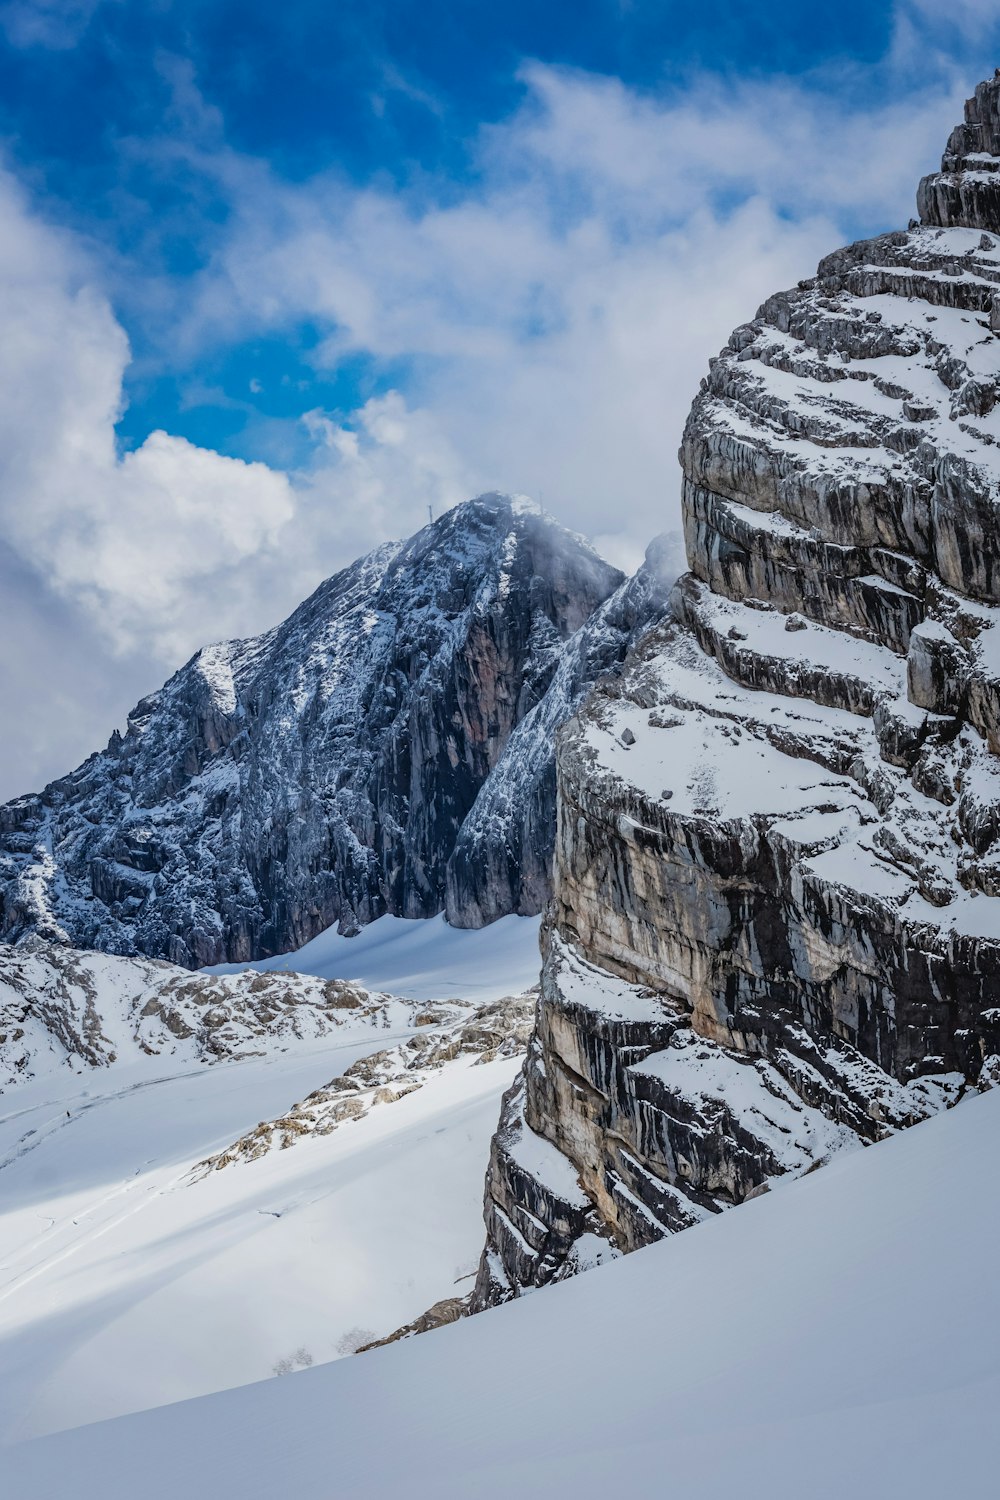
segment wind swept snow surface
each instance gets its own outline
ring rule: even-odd
[[[467,1057],[427,1075],[419,1089],[327,1134],[192,1180],[194,1164],[373,1051],[371,1041],[277,1060],[233,1063],[101,1093],[103,1081],[88,1077],[89,1094],[9,1114],[0,1124],[0,1141],[19,1144],[20,1154],[0,1170],[0,1436],[5,1442],[283,1373],[299,1364],[328,1362],[412,1320],[437,1300],[469,1291],[482,1242],[482,1181],[501,1096],[519,1068],[519,1055],[480,1065]]]
[[[540,966],[538,942],[540,918],[507,915],[481,930],[458,929],[447,924],[443,915],[419,921],[386,915],[369,924],[354,937],[347,937],[330,928],[294,952],[246,964],[222,965],[203,971],[212,974],[234,974],[250,969],[260,972],[289,971],[326,978],[357,978],[367,987],[409,999],[432,1000],[461,997],[479,1003],[528,990],[538,982]]]
[[[497,1500],[539,1495],[589,1500],[621,1492],[715,1500],[834,1500],[992,1493],[996,1484],[995,1418],[1000,1394],[1000,1290],[993,1268],[1000,1229],[1000,1185],[995,1168],[1000,1129],[1000,1091],[993,1091],[882,1143],[587,1275],[420,1338],[319,1369],[51,1437],[4,1453],[5,1492],[21,1500],[110,1500],[287,1496]]]

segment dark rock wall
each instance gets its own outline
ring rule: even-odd
[[[681,569],[679,538],[671,535],[654,540],[640,569],[600,606],[565,647],[545,697],[517,724],[494,771],[486,781],[460,831],[447,867],[446,910],[449,922],[457,926],[481,926],[512,910],[526,916],[540,912],[551,892],[551,873],[556,821],[555,733],[572,716],[595,681],[619,673],[628,650],[645,632],[668,614],[670,589]]]

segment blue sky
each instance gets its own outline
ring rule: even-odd
[[[678,4],[615,0],[485,6],[461,0],[342,5],[301,0],[13,0],[0,6],[0,686],[11,716],[0,750],[0,795],[36,786],[104,740],[129,706],[206,640],[269,626],[324,576],[376,542],[485,487],[526,490],[628,567],[653,534],[676,523],[676,450],[685,413],[709,355],[769,291],[811,272],[819,255],[853,237],[906,224],[918,175],[934,166],[966,93],[1000,61],[1000,25],[986,0],[908,0],[823,7],[759,0]]]
[[[323,332],[308,315],[286,323],[277,337],[226,338],[178,351],[168,310],[152,306],[207,267],[233,208],[223,186],[169,149],[170,143],[208,135],[241,156],[266,161],[280,178],[299,185],[331,171],[360,187],[369,183],[437,203],[476,189],[481,131],[514,115],[531,94],[521,71],[526,60],[616,79],[655,98],[677,97],[697,72],[750,79],[814,73],[816,88],[837,91],[843,107],[872,85],[859,66],[876,67],[892,45],[894,8],[849,0],[835,8],[786,3],[628,3],[624,0],[485,6],[468,0],[345,5],[224,0],[161,3],[31,4],[4,6],[6,44],[0,50],[0,127],[10,162],[50,216],[93,239],[110,261],[108,280],[134,355],[126,380],[127,411],[118,427],[122,442],[133,447],[157,426],[242,457],[300,459],[308,443],[295,421],[310,405],[350,411],[364,397],[405,382],[406,371],[359,356],[318,370],[313,356]],[[199,92],[201,118],[178,97],[184,88]]]

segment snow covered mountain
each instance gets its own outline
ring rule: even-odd
[[[440,1024],[469,1009],[461,1000],[443,1009],[369,990],[357,982],[293,972],[258,974],[250,970],[229,975],[197,974],[162,961],[113,956],[33,939],[19,948],[0,944],[0,1094],[33,1078],[55,1083],[94,1069],[120,1070],[138,1065],[149,1075],[154,1058],[174,1069],[265,1055],[288,1046],[319,1043],[341,1034],[397,1034],[419,1023]]]
[[[536,913],[545,901],[554,826],[552,730],[598,673],[616,665],[639,626],[663,611],[666,591],[651,566],[620,595],[622,576],[528,501],[488,494],[446,513],[404,544],[386,544],[329,580],[282,625],[258,638],[209,646],[131,713],[126,730],[69,776],[0,809],[0,937],[15,941],[26,932],[84,947],[164,958],[191,967],[293,950],[332,924],[350,932],[383,913],[424,918],[448,907],[451,920],[472,925],[511,911]],[[526,732],[478,807],[516,727],[527,721]],[[605,601],[610,601],[560,670],[567,645]]]
[[[688,571],[672,594],[673,617],[644,637],[615,681],[599,685],[558,739],[556,872],[538,1018],[523,1077],[508,1096],[492,1154],[486,1206],[488,1241],[472,1306],[486,1307],[573,1271],[579,1242],[632,1250],[759,1193],[781,1175],[800,1174],[859,1142],[871,1142],[1000,1079],[1000,195],[1000,75],[976,90],[937,174],[920,184],[921,223],[829,255],[814,278],[769,299],[713,362],[689,417],[681,451]]]
[[[994,1159],[1000,1063],[1000,75],[978,88],[909,229],[847,247],[736,330],[700,387],[681,446],[687,571],[666,600],[672,562],[661,542],[628,582],[522,502],[485,496],[332,580],[276,633],[202,653],[134,716],[128,735],[65,781],[5,809],[3,923],[22,945],[0,951],[0,1058],[22,1094],[0,1122],[13,1248],[0,1268],[8,1434],[35,1432],[312,1362],[305,1330],[321,1324],[320,1358],[366,1347],[362,1358],[11,1450],[3,1470],[26,1496],[327,1493],[467,1495],[654,1493],[801,1495],[934,1494],[989,1486],[1000,1362],[984,1334],[998,1297],[987,1272],[1000,1221]],[[430,989],[394,1000],[367,965],[374,928],[395,922],[413,946],[479,944],[474,987],[524,970],[503,955],[514,911],[538,912],[549,895],[538,1002],[511,984],[472,1002],[445,959]],[[45,942],[68,933],[83,944],[169,953],[191,965],[305,943],[296,977],[266,955],[249,972],[204,974]],[[185,1366],[165,1334],[196,1307],[214,1330],[212,1369]],[[472,1272],[469,1203],[488,1150],[485,1249]],[[453,1320],[457,1326],[376,1352],[368,1345]],[[203,1082],[240,1077],[236,1109]]]
[[[526,916],[541,912],[551,892],[553,846],[556,815],[555,741],[557,729],[573,715],[596,680],[615,675],[631,646],[669,611],[670,590],[682,568],[680,537],[668,533],[651,542],[642,566],[600,606],[565,646],[543,699],[517,724],[494,771],[488,777],[458,834],[446,871],[446,913],[454,926],[477,926],[494,921],[513,909]]]

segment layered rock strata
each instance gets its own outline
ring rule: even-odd
[[[1000,310],[1000,77],[979,87],[937,173],[919,187],[920,223],[829,255],[813,278],[769,299],[712,363],[685,428],[681,454],[688,568],[673,594],[673,618],[644,637],[617,682],[598,687],[559,738],[556,870],[536,1028],[521,1084],[507,1102],[487,1180],[487,1244],[472,1305],[477,1309],[568,1273],[579,1238],[596,1234],[627,1251],[764,1190],[777,1177],[809,1170],[838,1150],[876,1139],[997,1080],[1000,1045]],[[527,1173],[516,1148],[526,1135],[558,1153],[558,1165]]]
[[[649,572],[622,598],[623,576],[527,501],[489,494],[447,513],[406,543],[385,545],[326,582],[281,626],[258,638],[207,647],[130,715],[127,730],[66,778],[0,809],[0,938],[16,941],[26,933],[114,952],[162,957],[192,967],[288,952],[334,923],[348,932],[385,913],[422,918],[448,908],[451,919],[472,924],[510,911],[537,912],[546,898],[554,825],[553,728],[599,671],[621,660],[641,612],[663,607]],[[611,595],[610,606],[558,675],[566,648]],[[534,728],[503,767],[512,731],[530,717]],[[498,796],[476,803],[498,769]],[[493,825],[504,821],[504,838],[493,839]]]

